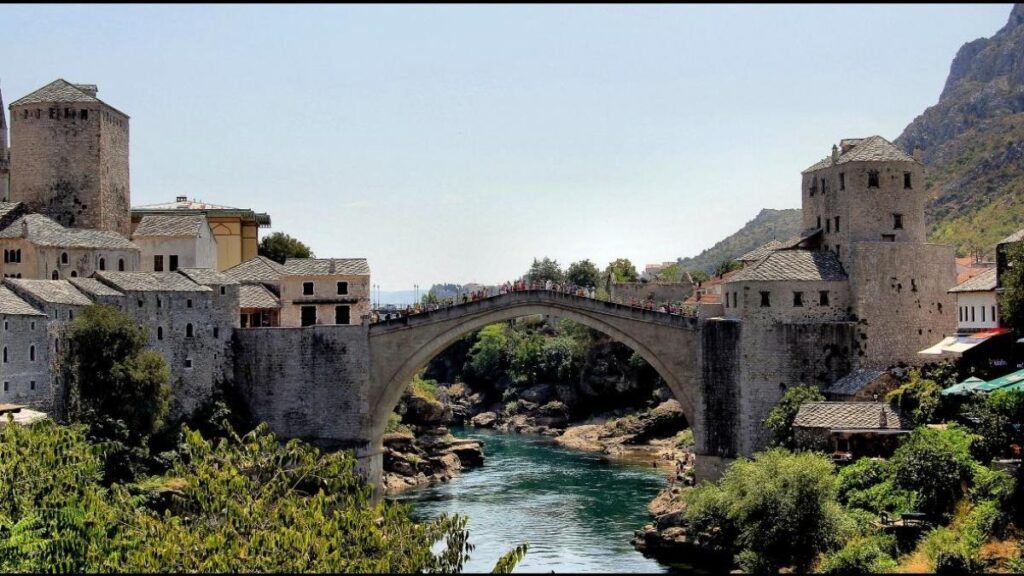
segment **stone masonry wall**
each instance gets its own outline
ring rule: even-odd
[[[620,301],[627,302],[632,298],[639,300],[646,300],[651,299],[658,303],[665,302],[680,302],[692,295],[694,290],[692,283],[686,282],[675,283],[661,282],[625,282],[612,284],[612,298]]]
[[[44,411],[50,411],[55,403],[54,389],[51,385],[48,345],[47,317],[41,314],[37,316],[21,315],[0,315],[0,349],[6,350],[6,362],[0,362],[0,403],[12,403],[25,404]],[[34,348],[34,360],[29,352]]]

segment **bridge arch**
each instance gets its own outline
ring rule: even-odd
[[[696,319],[634,308],[555,292],[541,291],[517,292],[423,314],[374,324],[370,328],[371,372],[369,402],[371,436],[375,444],[382,439],[388,416],[394,410],[408,382],[435,357],[459,339],[488,325],[530,315],[554,315],[574,321],[598,331],[628,346],[647,361],[666,382],[697,435],[699,423],[700,329]]]

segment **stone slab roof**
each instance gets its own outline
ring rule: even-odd
[[[814,428],[868,430],[900,430],[909,429],[909,422],[889,404],[884,402],[809,402],[801,405],[794,421],[793,427]]]
[[[13,222],[7,227],[0,231],[0,238],[12,239],[17,238],[25,238],[36,245],[49,247],[130,250],[138,251],[138,247],[116,232],[87,229],[67,228],[55,221],[41,214],[26,214]]]
[[[268,258],[261,256],[257,256],[230,268],[224,271],[226,275],[241,283],[259,283],[263,282],[268,283],[275,284],[279,283],[281,275],[285,274],[285,270],[284,266]]]
[[[138,291],[144,292],[151,291],[176,292],[207,292],[212,290],[208,287],[197,284],[185,276],[176,272],[96,272],[95,277],[110,286],[123,292]]]
[[[885,374],[885,370],[861,368],[854,371],[836,381],[824,391],[826,394],[853,395],[878,378]]]
[[[847,277],[840,262],[833,252],[827,251],[793,250],[772,251],[761,260],[738,271],[728,282],[761,281],[845,281]]]
[[[280,300],[271,292],[261,284],[242,284],[239,289],[239,308],[245,308],[268,309],[276,309],[281,307]]]
[[[94,278],[83,278],[77,277],[75,278],[70,278],[69,282],[81,291],[94,297],[101,296],[123,296],[123,294],[107,285]]]
[[[865,138],[855,139],[844,139],[842,143],[852,145],[845,152],[841,152],[834,164],[831,155],[805,169],[802,173],[806,173],[844,163],[863,161],[894,161],[917,162],[914,158],[881,136],[876,135]]]
[[[238,281],[224,273],[211,268],[179,268],[178,272],[183,274],[196,283],[206,286],[238,285]]]
[[[302,259],[293,258],[286,260],[284,267],[287,275],[369,275],[370,271],[366,258],[337,259],[333,258],[310,258]]]
[[[13,213],[24,208],[23,203],[19,202],[0,202],[0,220],[1,222],[4,218]]]
[[[197,214],[187,214],[183,215],[147,215],[143,217],[134,232],[132,236],[161,237],[196,237],[200,236],[202,228],[207,225],[205,216]]]
[[[780,248],[783,247],[783,243],[777,240],[773,240],[744,254],[736,259],[737,261],[744,262],[755,262],[766,256],[771,252]]]
[[[997,269],[993,267],[985,270],[981,272],[962,283],[949,290],[950,293],[983,292],[995,291],[997,279]]]
[[[1017,242],[1024,241],[1024,229],[1021,229],[1000,241],[999,244],[1012,243]]]
[[[38,316],[46,316],[41,312],[30,305],[5,286],[0,286],[0,314]]]
[[[253,210],[209,203],[193,199],[189,199],[185,196],[178,196],[174,202],[161,203],[132,207],[132,216],[144,216],[150,214],[156,214],[182,212],[188,212],[213,216],[238,216],[244,219],[254,221],[260,226],[271,226],[270,215],[263,213],[258,213]]]
[[[26,104],[58,102],[62,103],[79,102],[102,102],[95,96],[90,94],[82,89],[82,85],[73,84],[63,79],[58,79],[21,98],[14,101],[9,105],[12,107]]]
[[[54,304],[85,306],[92,304],[91,300],[74,287],[68,280],[7,279],[5,279],[5,283],[17,292],[28,295],[38,301]]]

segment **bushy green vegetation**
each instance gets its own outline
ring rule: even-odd
[[[594,263],[587,259],[571,263],[566,272],[566,280],[571,283],[583,287],[596,287],[600,281],[600,272]]]
[[[919,370],[912,370],[909,375],[908,381],[886,395],[886,400],[915,424],[920,425],[933,422],[940,409],[942,387],[933,380],[923,377]]]
[[[211,441],[186,428],[173,465],[165,474],[137,484],[105,486],[103,482],[101,448],[87,440],[84,427],[43,422],[29,427],[7,426],[0,435],[0,474],[5,480],[0,496],[0,571],[53,571],[284,572],[339,571],[378,572],[459,571],[470,549],[463,518],[442,517],[428,524],[413,524],[402,506],[389,503],[371,504],[368,489],[354,472],[355,459],[343,452],[325,454],[299,440],[282,443],[262,426],[248,434]],[[442,552],[433,554],[430,547],[440,539],[448,544]]]
[[[312,258],[314,255],[310,248],[302,242],[282,232],[275,232],[265,236],[261,240],[258,247],[258,255],[263,256],[282,264],[289,258]]]
[[[793,449],[795,443],[793,435],[793,423],[801,404],[813,401],[821,401],[826,400],[817,387],[807,385],[792,387],[786,391],[781,399],[761,424],[772,433],[774,445]]]
[[[947,429],[920,427],[914,430],[910,436],[895,452],[889,462],[896,487],[917,493],[917,504],[920,510],[937,518],[948,517],[963,494],[963,486],[972,478],[972,462],[970,447],[973,437],[962,429],[952,424]]]
[[[1019,332],[1024,332],[1024,243],[1006,246],[1006,255],[1009,266],[1001,278],[1003,291],[999,296],[1000,312],[1002,321],[1008,325],[1013,327]]]
[[[525,277],[528,282],[544,282],[548,280],[556,283],[561,282],[565,279],[565,274],[556,260],[545,257],[539,261],[535,257]]]

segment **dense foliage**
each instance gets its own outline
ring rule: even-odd
[[[886,395],[886,400],[895,408],[917,425],[922,425],[934,421],[939,411],[941,403],[940,395],[942,387],[933,380],[923,377],[920,371],[912,370],[909,375],[908,381]]]
[[[282,264],[289,258],[310,258],[315,256],[310,248],[302,242],[282,232],[275,232],[263,237],[258,246],[258,255],[263,256]]]
[[[1003,291],[999,296],[1001,319],[1004,323],[1015,328],[1019,332],[1024,332],[1024,242],[1006,246],[1006,252],[1008,267],[1001,277]]]
[[[574,285],[585,287],[595,287],[599,284],[600,278],[600,272],[594,263],[587,259],[571,263],[566,272],[566,280]]]
[[[299,441],[280,442],[262,426],[242,437],[235,436],[211,442],[186,428],[173,466],[165,475],[132,485],[103,486],[100,448],[87,442],[84,428],[44,422],[29,427],[9,426],[3,430],[0,454],[0,567],[2,571],[73,571],[284,572],[347,571],[370,572],[459,571],[469,551],[464,519],[443,517],[422,526],[411,522],[402,506],[389,503],[371,504],[368,491],[354,471],[354,459],[344,452],[325,454]],[[440,539],[447,543],[443,551],[434,555],[430,547]]]
[[[732,551],[743,569],[755,572],[774,572],[785,566],[794,566],[800,571],[808,570],[821,552],[837,547],[848,528],[842,508],[835,500],[837,483],[833,464],[822,456],[810,453],[791,453],[784,450],[774,449],[734,463],[717,484],[704,484],[687,494],[687,506],[684,513],[696,539],[707,542],[715,549]]]
[[[889,462],[892,468],[895,487],[914,491],[918,494],[917,503],[920,510],[935,517],[949,516],[957,502],[963,495],[963,486],[970,479],[972,471],[972,460],[970,452],[972,436],[957,426],[952,425],[946,429],[919,427],[910,436],[895,452]]]
[[[561,283],[565,278],[565,274],[556,260],[545,257],[540,260],[535,258],[524,278],[530,282],[545,282],[549,280],[555,283]]]
[[[793,435],[793,423],[801,404],[808,402],[826,400],[817,387],[808,385],[792,387],[786,391],[778,403],[769,413],[761,424],[772,433],[774,445],[779,446],[793,448],[795,443]]]
[[[638,280],[639,275],[635,267],[629,259],[623,258],[619,258],[608,264],[604,272],[604,276],[612,282],[634,282]]]

